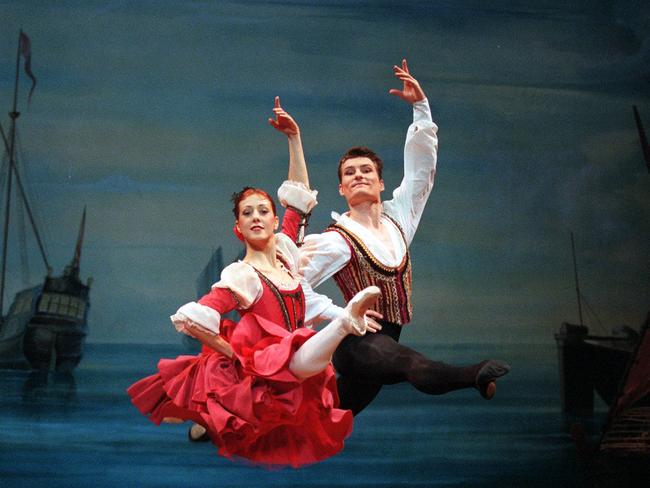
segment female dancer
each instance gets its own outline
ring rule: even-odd
[[[183,305],[171,318],[178,331],[197,337],[206,347],[199,356],[181,356],[173,360],[163,359],[158,364],[158,373],[138,381],[127,390],[134,405],[154,423],[190,420],[204,427],[221,455],[230,458],[243,458],[265,466],[300,466],[322,460],[339,452],[352,427],[351,411],[339,409],[335,375],[331,363],[332,353],[348,334],[361,335],[377,329],[374,323],[364,319],[365,311],[375,303],[380,293],[378,287],[368,287],[350,301],[343,314],[318,332],[305,327],[305,302],[303,287],[310,286],[298,279],[298,252],[293,240],[296,235],[274,234],[279,224],[273,200],[262,190],[247,187],[234,196],[235,232],[246,244],[246,255],[242,261],[231,264],[223,270],[220,281],[201,300]],[[279,130],[292,121],[276,101],[276,122]],[[220,316],[234,309],[238,310],[242,319],[236,324]]]

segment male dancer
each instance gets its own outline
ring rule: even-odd
[[[402,60],[402,67],[394,66],[394,75],[403,82],[403,90],[391,89],[389,93],[402,99],[413,106],[414,118],[408,130],[404,152],[404,178],[389,201],[381,202],[383,163],[376,153],[366,147],[354,147],[345,153],[338,164],[339,192],[346,200],[350,211],[341,216],[332,214],[336,221],[323,234],[307,235],[301,248],[301,273],[314,288],[328,278],[333,277],[347,302],[358,291],[370,285],[378,286],[382,293],[376,308],[383,317],[379,321],[383,329],[379,333],[346,338],[335,352],[334,365],[339,374],[338,386],[341,403],[340,408],[351,409],[355,415],[368,405],[384,385],[407,381],[419,390],[429,394],[441,394],[457,389],[475,387],[485,399],[491,399],[496,390],[495,380],[509,371],[510,367],[504,362],[491,360],[464,367],[458,367],[431,360],[416,351],[398,343],[402,327],[411,321],[412,311],[410,258],[408,248],[413,238],[433,185],[437,159],[437,126],[433,123],[427,99],[417,80],[410,75],[406,60]],[[343,311],[326,297],[314,293],[306,297],[308,304],[322,317],[333,319]],[[304,198],[296,198],[295,184],[287,183],[278,192],[281,202],[292,212],[305,207]]]

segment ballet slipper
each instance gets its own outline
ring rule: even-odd
[[[482,397],[488,400],[492,398],[496,392],[496,379],[506,374],[511,370],[510,365],[502,361],[496,360],[488,360],[482,362],[476,377],[475,382],[476,387],[479,391]]]
[[[368,309],[374,305],[382,293],[379,288],[375,286],[370,286],[357,293],[348,303],[344,310],[343,318],[343,322],[346,332],[359,336],[365,335],[367,328],[365,320],[365,314]]]
[[[188,431],[188,438],[190,442],[206,442],[210,440],[210,438],[207,432],[207,429],[199,424],[193,424]]]

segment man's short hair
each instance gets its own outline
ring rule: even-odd
[[[365,157],[371,160],[375,165],[379,179],[382,179],[383,162],[379,156],[375,152],[368,148],[363,146],[357,146],[349,149],[340,159],[338,167],[338,173],[339,181],[342,182],[342,165],[349,159],[360,157]]]

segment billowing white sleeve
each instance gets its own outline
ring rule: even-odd
[[[300,257],[299,268],[299,272],[311,286],[315,288],[339,271],[348,263],[351,258],[350,249],[347,243],[342,236],[336,232],[331,231],[318,234],[311,234],[306,236],[303,244],[299,249]]]
[[[306,280],[302,278],[301,284],[305,298],[305,323],[309,326],[317,326],[324,322],[330,322],[339,316],[343,312],[342,308],[334,304],[332,300],[327,296],[315,292]]]
[[[252,267],[244,262],[239,261],[230,264],[222,270],[220,281],[212,285],[212,288],[227,288],[234,294],[238,302],[240,309],[247,309],[251,306],[261,297],[263,290],[261,282],[259,277]]]
[[[302,283],[306,306],[306,322],[316,325],[325,321],[330,321],[338,317],[342,311],[341,307],[335,305],[329,297],[315,292],[311,287],[316,287],[329,278],[345,266],[351,258],[349,245],[337,232],[325,232],[320,234],[313,234],[306,236],[303,244],[299,249],[299,271],[303,279]]]
[[[204,305],[194,302],[189,302],[179,308],[176,313],[170,316],[172,322],[177,331],[190,336],[193,336],[189,331],[193,326],[211,335],[216,335],[219,331],[219,327],[221,316],[218,311]]]
[[[212,285],[212,288],[227,289],[236,302],[239,309],[244,309],[248,308],[259,299],[262,293],[262,286],[259,278],[253,269],[248,265],[242,262],[237,262],[231,264],[222,270],[220,281]],[[189,302],[179,308],[170,318],[177,331],[190,335],[190,329],[195,327],[211,335],[218,335],[221,315],[215,308],[196,302]],[[212,295],[206,295],[202,300],[208,297]]]
[[[309,213],[317,203],[317,199],[318,191],[309,189],[304,183],[291,180],[285,180],[279,188],[277,193],[278,199],[283,207],[291,206],[305,214]]]
[[[412,240],[416,231],[427,201],[433,187],[436,169],[438,148],[437,125],[432,121],[430,108],[427,99],[413,104],[413,122],[408,128],[404,150],[404,177],[399,187],[394,190],[392,199],[383,203],[383,208],[386,213],[397,220],[404,231],[408,245]]]

